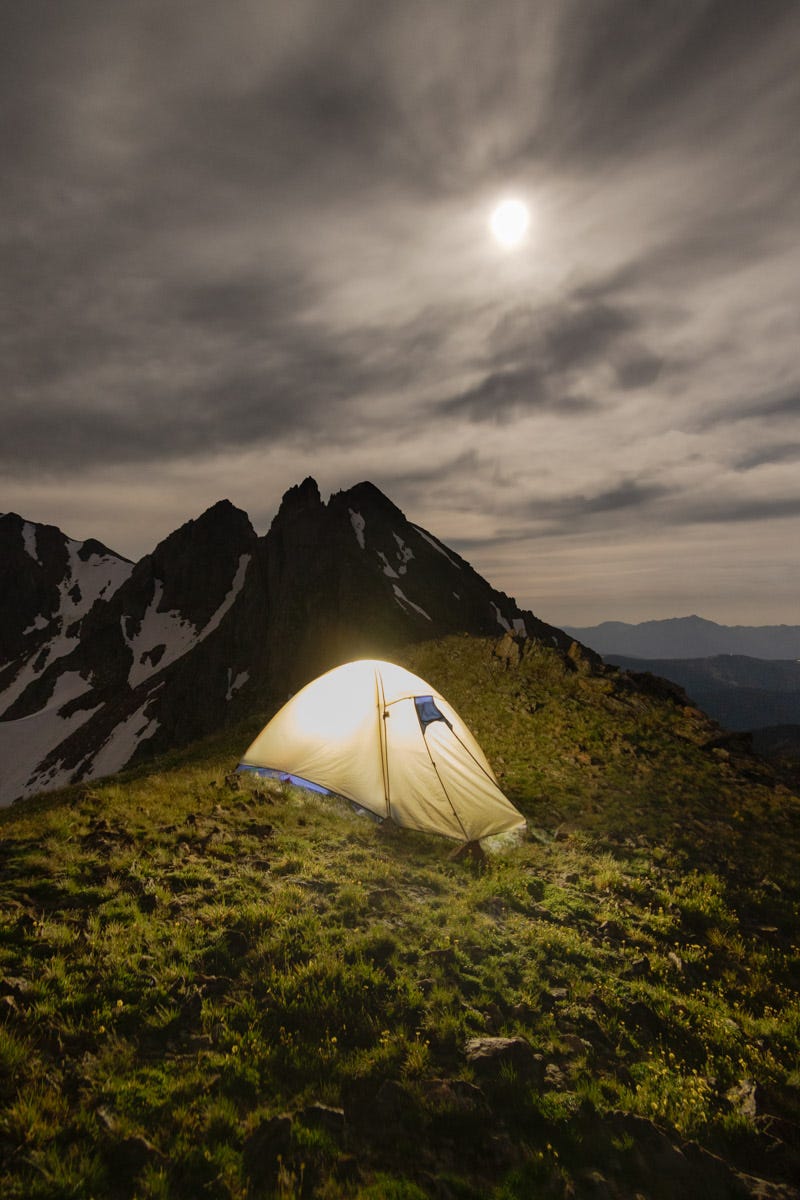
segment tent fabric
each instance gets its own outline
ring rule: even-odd
[[[524,827],[525,820],[502,792],[480,746],[449,703],[426,682],[400,666],[377,660],[360,660],[335,668],[307,685],[288,702],[265,727],[245,753],[239,769],[270,770],[309,781],[399,825],[469,841]]]

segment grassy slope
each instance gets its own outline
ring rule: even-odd
[[[497,848],[482,871],[449,859],[444,840],[380,827],[337,804],[281,787],[234,790],[224,779],[261,722],[256,720],[146,770],[29,803],[0,816],[0,1193],[5,1197],[105,1196],[398,1198],[456,1197],[748,1195],[747,1174],[774,1181],[761,1195],[796,1195],[787,1184],[798,1175],[800,1009],[798,927],[800,802],[757,769],[707,745],[715,732],[700,714],[539,648],[510,670],[492,659],[490,644],[457,637],[411,651],[406,663],[440,688],[470,724],[532,828],[529,839]],[[524,1070],[479,1076],[463,1055],[466,1039],[483,1034],[522,1035],[540,1056]]]

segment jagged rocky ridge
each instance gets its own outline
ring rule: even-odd
[[[266,536],[257,536],[246,514],[225,499],[177,530],[135,565],[96,541],[74,542],[54,527],[30,523],[15,514],[0,515],[0,805],[41,790],[112,773],[207,734],[245,706],[280,702],[319,672],[357,655],[389,655],[393,646],[458,632],[487,635],[511,631],[567,650],[572,640],[490,586],[468,563],[425,530],[413,524],[374,485],[364,482],[323,502],[316,482],[310,478],[287,492]]]

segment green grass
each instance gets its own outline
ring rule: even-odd
[[[264,717],[114,780],[37,799],[0,815],[0,1190],[3,1197],[318,1197],[329,1200],[583,1195],[592,1171],[612,1179],[619,1195],[660,1194],[658,1179],[641,1181],[639,1117],[676,1143],[691,1137],[736,1168],[788,1182],[798,1168],[794,1130],[800,1122],[800,949],[798,945],[798,800],[753,762],[738,762],[713,749],[713,730],[697,711],[638,692],[613,675],[573,668],[557,653],[534,647],[515,671],[493,661],[490,644],[458,637],[410,651],[406,663],[445,693],[474,731],[530,825],[526,839],[498,841],[482,871],[449,859],[445,840],[377,826],[341,805],[285,786],[224,782]],[[495,1081],[477,1079],[464,1054],[467,1039],[485,1034],[525,1037],[539,1056],[543,1079],[534,1083],[505,1070]],[[740,1098],[751,1088],[756,1112]]]

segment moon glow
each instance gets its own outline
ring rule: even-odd
[[[530,223],[530,214],[527,205],[518,199],[510,198],[502,201],[492,211],[489,222],[489,227],[494,238],[503,248],[512,249],[520,245],[525,239]]]

